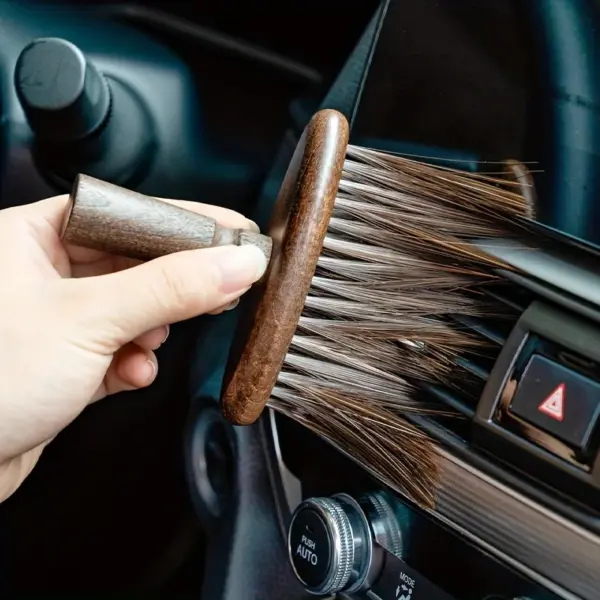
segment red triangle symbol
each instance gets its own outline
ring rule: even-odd
[[[564,402],[565,384],[561,383],[539,406],[538,410],[550,417],[558,421],[562,421],[564,417]]]

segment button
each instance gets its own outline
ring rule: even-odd
[[[535,355],[527,365],[509,408],[510,412],[552,435],[581,452],[586,450],[600,416],[600,384],[568,368],[541,356]]]
[[[372,540],[367,519],[358,502],[345,494],[338,494],[331,498],[309,498],[299,505],[292,517],[288,532],[288,550],[290,562],[297,577],[309,593],[317,595],[334,594],[343,591],[349,594],[358,590],[368,580],[376,561],[372,560]]]
[[[329,528],[325,521],[318,513],[313,510],[307,508],[298,512],[293,521],[290,531],[290,542],[292,563],[299,579],[309,588],[317,587],[325,580],[331,567],[333,546],[329,534]]]

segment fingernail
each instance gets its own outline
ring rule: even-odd
[[[227,251],[219,253],[216,257],[216,262],[221,276],[220,291],[226,294],[234,293],[246,288],[261,278],[267,267],[267,261],[265,255],[257,246],[250,245],[228,247]]]
[[[238,297],[237,299],[233,301],[222,310],[225,311],[229,311],[235,309],[239,304],[240,300]]]
[[[161,343],[161,345],[165,343],[167,340],[170,334],[170,326],[168,325],[166,325],[166,333],[164,338]]]
[[[253,221],[248,219],[248,229],[256,233],[260,233],[260,229],[258,225]]]
[[[149,383],[151,383],[155,380],[157,373],[158,366],[157,365],[153,360],[149,359],[146,361],[149,366],[148,373],[148,377],[147,379]]]
[[[238,298],[226,305],[223,305],[207,314],[209,314],[214,316],[218,316],[224,312],[229,311],[237,307],[241,299]],[[243,290],[244,294],[249,288]]]

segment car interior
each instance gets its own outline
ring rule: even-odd
[[[501,297],[511,319],[471,319],[469,329],[493,342],[493,351],[468,365],[473,376],[460,388],[429,386],[422,394],[461,415],[460,420],[427,415],[418,423],[441,447],[442,479],[434,509],[417,506],[395,482],[384,481],[342,447],[330,443],[296,421],[267,408],[255,424],[235,427],[220,413],[219,398],[240,309],[177,323],[159,352],[159,378],[147,389],[119,394],[90,406],[47,447],[38,465],[18,491],[0,506],[0,597],[196,598],[210,600],[299,600],[312,597],[387,600],[600,600],[600,3],[596,0],[328,0],[259,0],[111,2],[107,0],[0,0],[0,209],[68,192],[77,173],[85,173],[151,196],[204,202],[238,210],[266,231],[288,166],[307,122],[319,109],[336,109],[348,119],[352,144],[477,171],[509,158],[533,165],[541,251],[533,253],[507,242],[487,249],[513,267]],[[110,82],[113,105],[102,138],[59,143],[84,114],[76,107],[61,118],[27,111],[28,98],[18,74],[24,51],[35,39],[66,40]],[[515,426],[498,407],[509,376],[525,388],[528,362],[537,358],[546,366],[537,377],[552,387],[560,378],[561,402],[574,404],[574,417],[547,430],[531,416],[528,427]],[[301,561],[295,556],[299,523],[328,547],[324,555],[305,545]],[[62,55],[51,51],[32,57],[40,71],[56,69]],[[57,99],[69,80],[68,74],[56,81]],[[53,143],[40,132],[53,131]]]

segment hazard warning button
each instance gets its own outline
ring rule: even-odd
[[[586,450],[600,417],[600,383],[542,356],[534,355],[529,362],[518,385],[516,393],[509,407],[510,412],[563,441],[575,449],[582,451]]]

